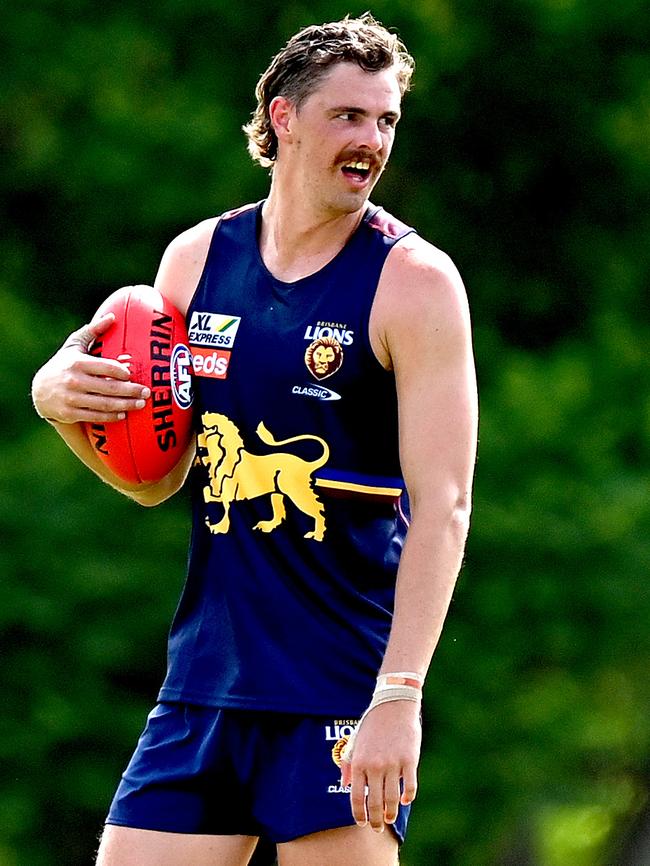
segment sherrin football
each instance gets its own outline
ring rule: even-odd
[[[115,322],[89,349],[94,356],[116,359],[129,367],[132,381],[150,387],[151,395],[143,409],[128,412],[124,420],[107,423],[86,423],[86,431],[95,453],[113,473],[123,480],[132,483],[155,482],[164,477],[177,463],[189,445],[192,435],[192,365],[184,317],[159,291],[149,286],[140,285],[122,288],[112,294],[99,308],[97,316],[111,312],[115,314]]]

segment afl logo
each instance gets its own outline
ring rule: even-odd
[[[308,347],[305,353],[305,364],[312,375],[319,381],[333,375],[341,368],[343,361],[343,350],[340,343],[332,337],[323,337],[313,341]]]
[[[193,400],[191,372],[192,368],[192,358],[188,347],[181,343],[175,345],[172,353],[170,365],[170,374],[173,396],[175,401],[181,409],[189,409]]]

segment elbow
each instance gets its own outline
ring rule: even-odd
[[[463,525],[469,526],[472,509],[472,499],[471,490],[467,489],[457,489],[451,499],[451,511],[453,521]]]
[[[472,507],[471,496],[460,498],[450,510],[449,520],[453,530],[463,541],[467,536],[469,531]]]
[[[121,493],[139,505],[147,508],[157,506],[176,492],[177,488],[165,483],[163,479],[163,482],[146,483],[146,482],[135,485],[118,484],[114,482],[108,482]]]
[[[156,506],[161,503],[165,499],[157,497],[152,497],[141,495],[131,493],[127,494],[134,502],[143,507],[147,508],[151,508]]]
[[[123,491],[125,494],[139,505],[148,508],[154,507],[160,504],[164,501],[172,496],[175,490],[171,489],[161,489],[161,485],[154,485],[142,490],[133,490]]]
[[[145,483],[126,489],[122,488],[122,492],[143,507],[154,507],[168,499],[181,489],[184,483],[195,453],[194,447],[190,447],[173,470],[157,482]]]
[[[464,543],[469,531],[472,508],[471,493],[463,491],[455,490],[446,496],[431,498],[427,497],[425,501],[411,500],[411,510],[414,522],[420,520],[430,526],[444,527],[446,531],[460,543]]]

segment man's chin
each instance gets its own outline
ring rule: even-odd
[[[336,197],[336,201],[332,203],[334,208],[338,210],[343,214],[351,214],[355,213],[364,207],[369,198],[372,188],[368,187],[357,191],[348,191]]]

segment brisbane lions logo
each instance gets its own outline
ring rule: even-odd
[[[230,525],[229,510],[233,502],[269,495],[272,512],[271,518],[257,523],[253,528],[265,532],[270,532],[281,524],[286,515],[285,497],[314,521],[314,528],[305,534],[305,538],[322,541],[325,533],[324,507],[312,489],[311,475],[328,461],[330,452],[326,441],[314,435],[304,434],[277,441],[261,421],[256,430],[259,439],[267,446],[278,447],[305,440],[314,440],[322,449],[321,456],[310,462],[290,453],[278,451],[263,455],[255,455],[246,450],[239,430],[231,420],[223,414],[207,412],[201,415],[203,430],[197,437],[199,462],[208,469],[209,484],[203,490],[206,503],[217,502],[223,506],[224,514],[216,524],[206,517],[206,525],[212,534],[227,533]]]
[[[350,738],[349,735],[345,735],[336,742],[331,752],[333,762],[340,768],[343,762],[343,752]]]
[[[305,354],[305,362],[307,367],[313,376],[318,380],[322,380],[336,373],[341,367],[343,360],[343,350],[340,344],[336,339],[329,337],[322,337],[312,342],[308,347]]]

